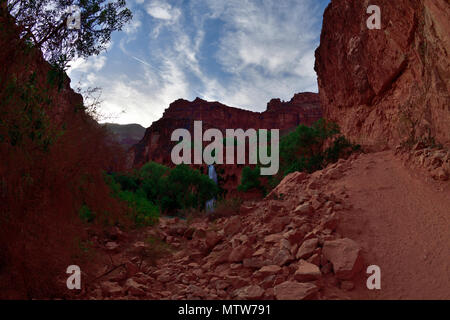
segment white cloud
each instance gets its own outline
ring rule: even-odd
[[[170,21],[174,21],[178,19],[181,14],[181,10],[165,2],[161,1],[153,1],[147,5],[146,10],[149,15],[156,19],[158,19]]]
[[[156,69],[150,66],[144,61],[135,57],[131,57],[139,62],[141,73],[130,75],[123,74],[117,78],[105,76],[99,74],[89,73],[82,81],[82,88],[94,87],[98,87],[102,88],[101,100],[103,101],[102,106],[103,121],[121,123],[139,123],[145,126],[150,126],[151,123],[161,117],[163,112],[174,99],[172,97],[186,97],[189,93],[188,83],[183,72],[178,65],[168,58],[162,59],[160,68]]]
[[[125,26],[124,30],[127,35],[130,35],[135,33],[139,30],[142,25],[141,16],[140,12],[138,12],[133,14],[133,18],[131,22]]]
[[[272,98],[290,99],[296,92],[305,91],[317,91],[316,75],[314,69],[314,51],[318,43],[318,35],[319,31],[317,27],[321,12],[316,9],[314,1],[249,1],[232,0],[225,1],[217,0],[204,0],[211,11],[211,17],[220,18],[225,25],[225,31],[219,42],[219,49],[216,55],[217,60],[223,70],[231,75],[231,80],[226,83],[209,79],[205,81],[204,96],[209,99],[218,100],[230,105],[261,111],[265,110],[266,103]]]
[[[122,64],[135,63],[142,72],[127,73],[126,67],[119,71],[109,70],[109,76],[102,76],[100,70],[106,65],[106,58],[101,57],[75,62],[70,71],[75,70],[86,77],[86,85],[103,87],[104,109],[109,113],[117,114],[125,110],[115,121],[119,123],[137,122],[147,126],[161,117],[164,110],[173,101],[180,98],[191,99],[196,96],[209,100],[217,100],[228,105],[262,112],[271,98],[289,99],[298,91],[317,91],[316,75],[314,69],[314,51],[318,43],[320,28],[318,22],[322,13],[317,10],[316,0],[285,0],[277,2],[270,0],[190,0],[189,7],[177,7],[182,2],[155,0],[136,0],[135,18],[126,31],[127,35],[120,40],[119,46],[129,59]],[[216,33],[213,38],[216,43],[217,52],[213,54],[214,61],[208,60],[208,65],[204,64],[206,52],[201,50],[210,46],[205,39],[212,39],[205,23],[221,21],[220,39]],[[152,37],[143,37],[142,27],[150,15],[152,22]],[[167,28],[164,38],[166,42],[162,43],[158,36],[161,28]],[[225,73],[226,77],[221,76],[217,69]],[[182,14],[181,8],[191,11]],[[111,76],[115,71],[118,76]]]
[[[220,15],[225,22],[228,30],[220,41],[220,52],[218,58],[224,68],[234,73],[241,73],[248,68],[260,68],[271,75],[296,72],[299,77],[308,74],[313,70],[313,65],[308,66],[309,70],[301,70],[297,67],[300,59],[304,56],[312,53],[315,48],[314,40],[317,35],[312,28],[317,19],[311,12],[310,1],[300,1],[292,2],[287,5],[270,1],[248,1],[243,6],[241,1],[228,0]],[[217,1],[207,1],[211,4]],[[213,4],[212,9],[217,8]]]
[[[67,72],[69,76],[75,71],[81,72],[83,73],[87,73],[95,71],[97,72],[101,70],[105,65],[107,60],[106,56],[102,55],[97,55],[99,56],[92,56],[87,59],[83,58],[78,58],[73,61],[70,63],[70,67]]]

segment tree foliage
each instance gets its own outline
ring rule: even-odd
[[[320,119],[311,126],[300,125],[292,132],[284,136],[280,140],[280,168],[278,174],[269,178],[268,182],[270,187],[274,187],[288,174],[297,171],[304,171],[310,173],[324,168],[330,163],[336,162],[340,158],[345,157],[354,151],[358,150],[361,146],[352,144],[344,136],[340,135],[338,124]],[[265,187],[257,166],[253,170],[249,167],[244,167],[242,174],[241,183],[238,189],[242,191],[247,191],[251,189],[259,189],[264,191]]]
[[[11,15],[20,29],[20,35],[35,46],[41,49],[46,59],[64,69],[74,57],[88,57],[92,55],[97,55],[107,48],[111,39],[111,33],[116,30],[121,30],[132,17],[131,11],[127,9],[125,0],[118,0],[112,1],[104,0],[6,0],[6,7],[3,0],[0,9],[4,15],[6,11]],[[76,5],[80,10],[80,28],[69,28],[67,22],[73,13],[68,9]]]
[[[179,165],[172,169],[160,164],[153,162],[149,162],[140,169],[130,173],[113,173],[110,175],[116,185],[113,189],[116,195],[123,200],[131,199],[133,194],[140,199],[144,198],[152,204],[158,207],[162,213],[169,214],[176,214],[182,210],[192,208],[203,210],[206,201],[217,196],[219,189],[217,185],[206,175],[200,173],[200,171],[193,169],[186,165]],[[137,203],[148,205],[143,201]]]
[[[242,172],[241,183],[238,187],[238,190],[246,192],[252,189],[261,189],[262,185],[260,179],[260,168],[258,167],[252,168],[247,166],[243,168]]]

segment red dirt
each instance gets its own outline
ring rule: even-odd
[[[355,240],[363,247],[366,265],[376,264],[381,267],[381,290],[368,291],[365,284],[368,275],[362,274],[359,281],[355,281],[356,289],[348,294],[354,299],[450,299],[450,185],[439,186],[419,173],[405,168],[392,152],[381,152],[361,156],[355,161],[345,177],[337,181],[337,185],[346,187],[350,196],[349,200],[353,205],[353,209],[342,213],[338,232]]]

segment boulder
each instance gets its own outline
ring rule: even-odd
[[[252,249],[244,245],[240,245],[232,250],[228,258],[228,261],[231,262],[242,262],[245,258],[249,258],[252,254]]]
[[[294,281],[286,281],[274,287],[274,294],[277,300],[303,300],[313,298],[315,294],[320,290],[315,284],[309,283],[301,283]]]
[[[122,288],[118,283],[110,281],[103,281],[100,286],[102,290],[103,295],[106,296],[117,297],[121,295],[122,293]]]
[[[230,236],[234,235],[235,234],[239,231],[241,230],[242,226],[241,222],[241,218],[238,216],[234,216],[230,218],[224,228],[224,231],[225,235]]]
[[[124,288],[124,292],[126,292],[130,295],[137,296],[145,296],[145,286],[142,285],[136,282],[134,279],[130,278],[125,283]]]
[[[304,241],[298,250],[296,256],[297,259],[305,259],[309,258],[317,247],[319,242],[317,238],[313,238]]]
[[[273,260],[273,264],[280,266],[280,267],[285,265],[293,260],[293,258],[289,250],[285,249],[280,249],[274,257]]]
[[[250,285],[245,287],[244,287],[235,291],[236,298],[242,300],[257,300],[262,298],[264,294],[265,291],[260,286],[256,285]]]
[[[280,273],[282,269],[280,266],[276,265],[269,265],[263,267],[257,271],[255,272],[255,276],[262,277],[260,278],[265,278],[272,275],[278,274]]]
[[[361,248],[356,242],[352,240],[347,238],[335,240],[329,241],[325,241],[323,247],[322,251],[323,255],[326,259],[332,263],[334,272],[337,278],[344,280],[351,279],[357,272],[361,271],[363,266],[363,262],[361,254]]]
[[[320,278],[321,274],[320,270],[317,265],[308,262],[304,260],[300,260],[299,263],[298,267],[294,275],[294,279],[300,282],[304,282],[316,280]]]

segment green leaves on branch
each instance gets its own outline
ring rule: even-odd
[[[22,148],[22,152],[29,152],[40,151],[47,152],[52,145],[62,133],[52,126],[51,122],[47,114],[52,102],[50,95],[47,89],[39,87],[37,83],[36,74],[34,72],[22,83],[18,83],[17,79],[13,78],[6,83],[0,82],[2,89],[0,89],[0,113],[1,117],[0,126],[0,142],[4,142],[8,143],[13,147],[18,147]]]
[[[269,178],[268,183],[270,187],[274,187],[288,174],[297,171],[304,171],[310,173],[324,168],[330,163],[336,162],[340,158],[348,156],[351,153],[360,149],[360,145],[354,145],[341,135],[337,124],[320,119],[311,126],[300,125],[292,132],[284,136],[280,140],[280,169],[278,174]],[[237,188],[242,191],[247,191],[251,189],[259,189],[265,192],[265,187],[257,166],[253,170],[249,167],[245,167],[242,172],[241,185]]]
[[[166,214],[178,214],[181,210],[192,208],[203,209],[207,200],[217,196],[219,189],[217,185],[207,176],[202,174],[197,170],[193,169],[186,165],[179,165],[172,169],[160,164],[153,162],[149,162],[140,169],[136,170],[132,173],[113,173],[109,176],[110,184],[116,197],[125,201],[135,210],[136,222],[141,222],[144,224],[154,221],[146,217],[157,217],[160,211]]]
[[[109,47],[112,31],[119,31],[133,18],[130,10],[126,8],[126,0],[34,0],[30,1],[8,0],[6,10],[14,18],[21,31],[21,37],[41,49],[45,57],[49,62],[57,64],[63,69],[67,68],[69,62],[75,57],[88,57],[92,55],[97,55]],[[69,28],[67,23],[73,13],[68,10],[73,6],[79,7],[80,17],[80,28]],[[5,10],[2,6],[1,11]]]

